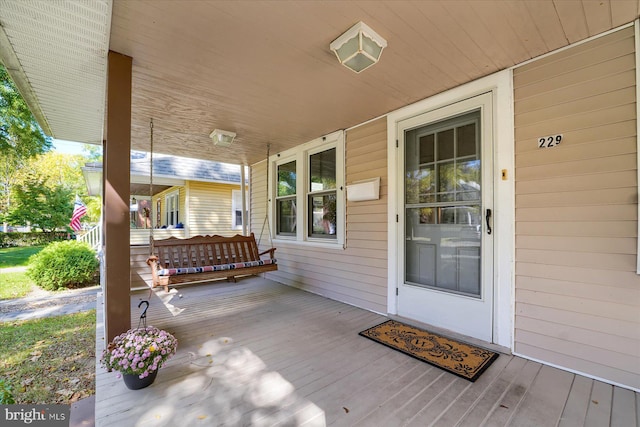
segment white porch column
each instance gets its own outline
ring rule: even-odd
[[[245,180],[245,165],[241,163],[240,168],[241,185],[242,205],[242,233],[244,236],[248,235],[248,227],[247,220],[248,222],[247,213],[246,187]]]

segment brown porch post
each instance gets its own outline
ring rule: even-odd
[[[129,211],[130,172],[131,122],[131,92],[132,58],[109,50],[108,56],[106,141],[103,152],[104,164],[104,193],[103,200],[105,248],[105,318],[105,332],[107,343],[119,334],[129,329],[131,325],[130,294],[130,234]]]

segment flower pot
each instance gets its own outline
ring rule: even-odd
[[[123,374],[123,379],[126,387],[132,390],[136,390],[144,388],[149,386],[155,381],[157,374],[158,370],[152,372],[146,377],[141,379],[138,374]]]
[[[152,326],[132,329],[115,337],[103,351],[100,363],[109,371],[121,371],[126,385],[129,389],[141,389],[152,384],[157,374],[157,370],[172,356],[176,353],[177,341],[173,335],[165,331]],[[123,373],[132,371],[143,372],[151,372],[148,376],[141,379],[136,375],[127,376]]]

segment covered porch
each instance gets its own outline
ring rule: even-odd
[[[50,2],[0,0],[0,55],[47,135],[104,146],[105,304],[102,311],[107,341],[137,323],[137,294],[131,294],[130,152],[151,147],[151,128],[155,137],[154,153],[249,165],[249,231],[274,230],[279,270],[268,277],[281,284],[253,279],[232,287],[222,284],[189,287],[165,303],[154,300],[149,322],[174,332],[182,344],[178,354],[150,389],[131,395],[114,376],[100,372],[97,393],[97,425],[159,425],[210,424],[297,424],[392,425],[396,424],[541,425],[636,425],[638,421],[639,360],[640,261],[638,247],[638,90],[640,78],[640,3],[636,1],[289,2],[277,5],[261,2],[165,2],[110,0]],[[403,274],[405,267],[432,263],[407,263],[406,236],[421,244],[434,237],[425,231],[433,225],[463,224],[442,214],[436,223],[431,208],[463,208],[466,202],[445,193],[462,182],[434,172],[442,166],[468,161],[483,171],[473,181],[483,189],[474,225],[484,252],[455,254],[460,263],[473,257],[481,263],[454,272],[474,277],[474,297],[454,288],[443,305],[433,301],[438,290],[412,293],[416,288]],[[357,332],[384,319],[377,313],[399,314],[463,333],[481,319],[483,341],[500,344],[522,358],[504,355],[473,385],[357,336]],[[365,21],[389,42],[379,63],[358,75],[338,64],[329,44],[356,22]],[[441,123],[460,133],[468,120],[479,123],[465,155],[458,157],[459,145],[443,143],[443,152],[428,140]],[[351,185],[373,179],[380,183],[377,197],[354,202],[344,191]],[[325,219],[323,199],[335,198],[334,233],[315,229],[313,218]],[[413,204],[405,203],[407,172],[419,177],[424,197]],[[218,129],[238,134],[231,148],[210,137]],[[313,176],[313,162],[327,165],[326,175]],[[441,312],[464,322],[454,327],[444,323]],[[295,212],[295,222],[278,224],[277,217]],[[480,302],[478,316],[466,309],[468,302]],[[412,129],[423,129],[424,144],[411,136]],[[610,385],[574,376],[573,371],[606,381]],[[442,309],[431,322],[420,315]],[[438,252],[424,245],[425,258]],[[418,277],[429,290],[428,275]],[[408,169],[406,159],[421,159]],[[211,209],[200,217],[215,219]],[[329,188],[313,187],[324,180]]]
[[[96,426],[250,425],[369,426],[483,425],[570,426],[592,425],[638,426],[640,402],[638,393],[504,353],[473,383],[360,336],[358,332],[382,322],[387,317],[258,277],[250,277],[233,284],[222,282],[181,287],[168,294],[161,291],[152,294],[147,323],[168,330],[179,339],[178,353],[160,371],[154,385],[142,390],[130,391],[116,374],[97,367]],[[138,325],[139,301],[148,298],[149,292],[138,292],[131,295],[132,326]],[[102,322],[98,319],[98,355],[104,345]]]

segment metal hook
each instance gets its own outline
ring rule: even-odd
[[[143,304],[147,304],[140,316],[140,319],[138,324],[138,328],[140,328],[141,323],[145,328],[147,326],[146,321],[147,314],[146,316],[146,314],[149,307],[149,301],[145,300],[143,300],[138,304],[138,308],[140,308]]]

